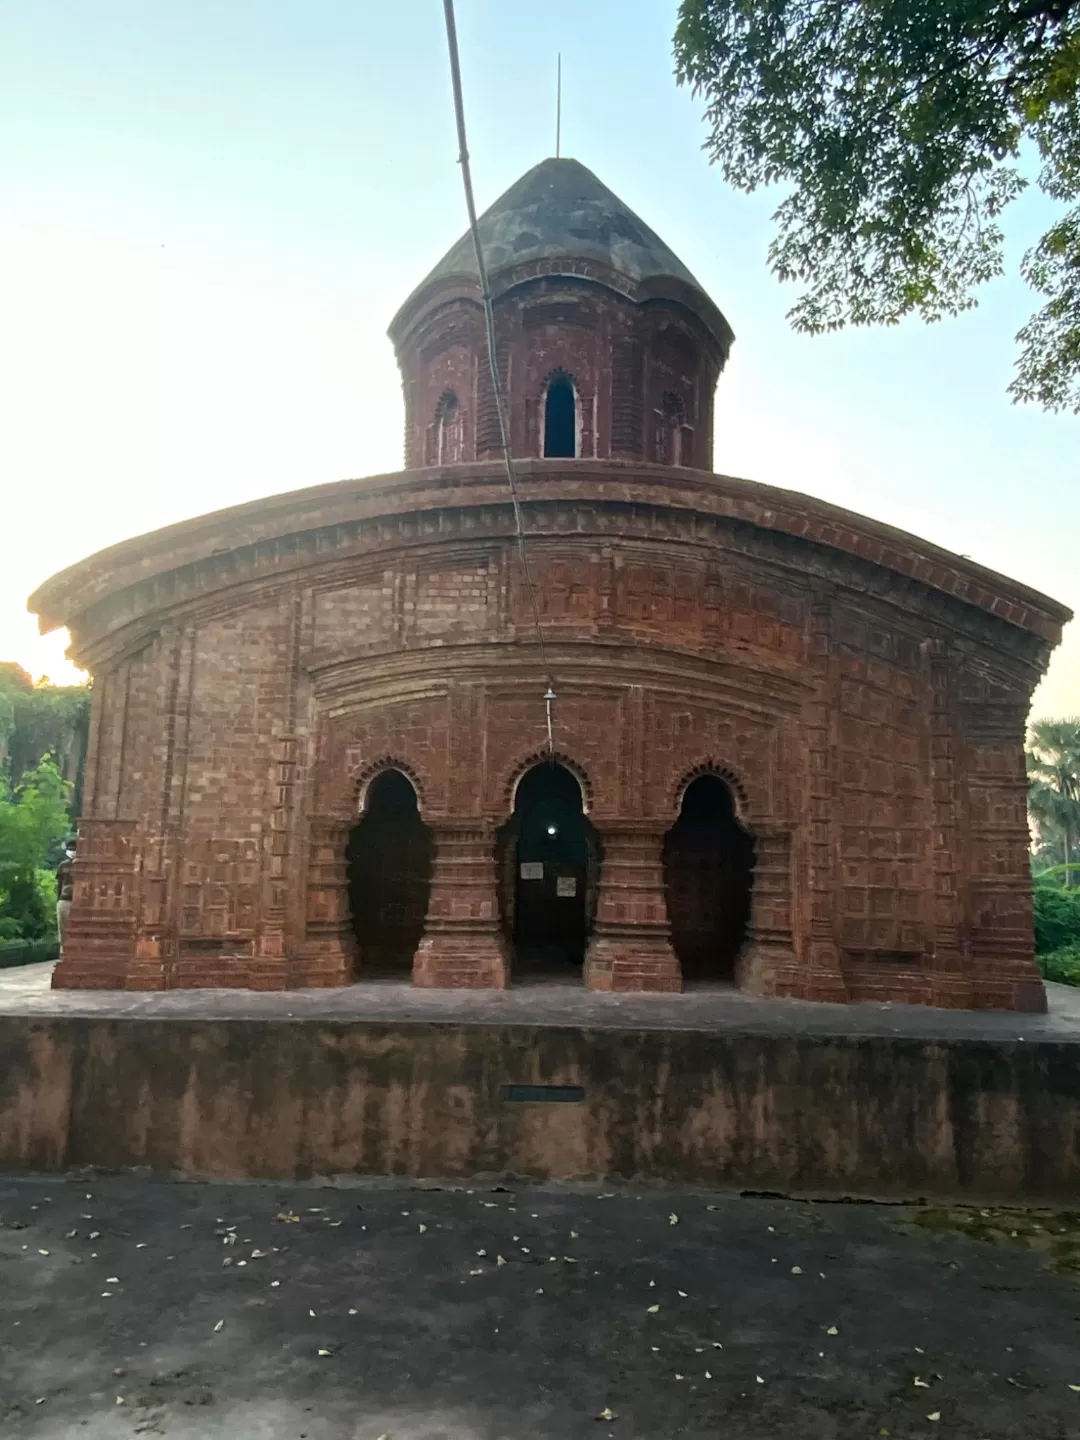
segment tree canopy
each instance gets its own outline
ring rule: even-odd
[[[0,776],[0,926],[8,922],[0,931],[1,939],[6,929],[33,939],[51,929],[53,920],[42,886],[40,871],[55,866],[71,826],[68,810],[71,789],[52,760],[46,756],[12,788]]]
[[[1029,810],[1036,830],[1037,852],[1060,866],[1066,888],[1080,877],[1080,864],[1072,865],[1080,838],[1080,718],[1036,721],[1031,727],[1027,752],[1027,765],[1029,781]]]
[[[706,100],[707,149],[730,183],[748,192],[769,183],[785,186],[769,256],[775,274],[805,287],[789,315],[796,330],[817,333],[849,325],[892,324],[911,313],[931,322],[974,306],[976,287],[1003,272],[1002,211],[1026,186],[1022,151],[1031,146],[1039,161],[1037,184],[1061,207],[1061,215],[1023,259],[1021,272],[1046,301],[1018,334],[1020,353],[1010,391],[1014,399],[1080,412],[1080,0],[682,0],[675,38],[676,76]]]
[[[17,784],[24,773],[33,769],[45,754],[52,755],[65,777],[75,782],[75,800],[77,809],[89,722],[90,686],[56,686],[45,680],[35,683],[29,674],[14,662],[0,662],[0,772],[5,773],[12,784]]]

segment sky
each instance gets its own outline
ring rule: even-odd
[[[39,0],[27,6],[0,0],[0,656],[61,683],[75,680],[62,633],[40,638],[25,599],[47,576],[107,545],[196,514],[286,490],[401,468],[403,412],[387,324],[400,302],[465,229],[440,0],[184,0]],[[563,53],[563,152],[585,163],[665,239],[718,302],[737,338],[717,395],[715,469],[805,492],[901,527],[1031,585],[1080,611],[1080,420],[1009,403],[1015,333],[1037,303],[1016,272],[1020,256],[1056,214],[1047,200],[1031,192],[1007,215],[1009,275],[983,289],[979,309],[956,320],[807,338],[792,333],[784,316],[797,294],[769,274],[766,256],[776,195],[734,193],[707,163],[702,104],[673,81],[674,0],[458,0],[458,26],[474,182],[482,208],[553,149],[556,52]],[[1070,626],[1033,703],[1035,717],[1080,713],[1080,623]]]

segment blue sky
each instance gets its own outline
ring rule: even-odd
[[[285,489],[400,468],[402,412],[386,325],[400,301],[464,229],[440,0],[398,0],[398,4],[212,0],[40,0],[0,6],[0,367],[4,558],[0,573],[0,656],[64,679],[63,637],[38,638],[24,598],[47,575],[110,543],[187,516]],[[783,317],[796,294],[770,277],[765,260],[775,196],[731,193],[704,159],[701,105],[674,85],[670,52],[676,5],[645,0],[549,0],[542,8],[510,0],[457,0],[474,180],[482,207],[553,148],[555,52],[564,54],[563,152],[582,160],[662,235],[716,299],[738,336],[717,396],[716,469],[805,491],[905,528],[1044,590],[1079,610],[1080,421],[1008,403],[1015,334],[1036,301],[1014,272],[1017,260],[1054,211],[1033,194],[1008,215],[1010,277],[984,289],[980,309],[953,322],[809,338],[793,335]],[[1080,713],[1080,639],[1072,626],[1036,699],[1035,714]]]

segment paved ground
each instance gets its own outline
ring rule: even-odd
[[[1080,1216],[1060,1225],[1046,1216],[790,1202],[682,1192],[623,1192],[176,1184],[97,1177],[65,1181],[0,1178],[0,1434],[13,1440],[115,1440],[140,1435],[206,1440],[669,1440],[959,1437],[963,1440],[1068,1440],[1080,1433],[1080,1278],[1056,1272],[1047,1262],[1080,1265]],[[956,1233],[974,1224],[988,1239]]]
[[[996,1012],[953,1011],[914,1005],[861,1004],[841,1005],[754,998],[729,989],[692,990],[680,995],[607,995],[567,985],[528,986],[502,991],[423,990],[398,982],[369,982],[341,988],[264,993],[241,990],[179,990],[161,993],[147,992],[50,990],[51,964],[0,970],[0,1014],[201,1018],[274,1018],[388,1022],[429,1021],[440,1023],[566,1025],[611,1028],[682,1029],[761,1034],[839,1035],[1080,1042],[1080,989],[1048,984],[1050,1012],[1043,1016]]]

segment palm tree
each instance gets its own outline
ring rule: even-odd
[[[1043,845],[1060,844],[1066,889],[1072,884],[1071,868],[1074,844],[1080,837],[1080,718],[1072,717],[1059,720],[1040,720],[1031,725],[1026,755],[1029,784],[1029,810]]]

